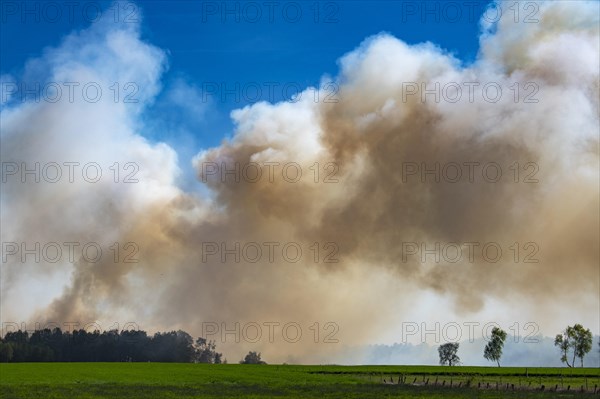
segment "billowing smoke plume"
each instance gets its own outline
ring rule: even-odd
[[[232,338],[218,344],[223,350],[258,349],[271,361],[316,361],[313,322],[320,322],[318,341],[338,327],[334,334],[340,345],[373,342],[406,320],[444,320],[451,315],[472,320],[526,320],[538,322],[549,333],[577,320],[598,329],[599,261],[599,36],[598,3],[576,2],[542,3],[537,23],[515,23],[509,14],[492,26],[483,26],[478,60],[467,66],[430,43],[412,46],[386,34],[374,36],[340,59],[340,75],[320,89],[309,88],[292,101],[275,104],[261,102],[232,112],[237,128],[232,139],[198,154],[193,161],[199,183],[208,186],[207,194],[184,192],[176,183],[180,173],[176,153],[166,145],[145,140],[142,113],[158,94],[167,59],[162,51],[142,41],[137,26],[100,23],[66,38],[61,45],[26,64],[24,79],[48,82],[97,82],[105,91],[99,102],[82,101],[8,102],[2,110],[2,161],[7,165],[60,163],[79,162],[73,183],[65,175],[58,183],[21,181],[21,170],[2,183],[2,242],[33,243],[97,242],[104,251],[99,263],[80,256],[55,262],[22,262],[20,256],[8,256],[2,267],[2,320],[52,321],[132,320],[145,330],[183,328],[198,336],[210,324],[259,323],[267,335],[266,323],[298,323],[302,329],[302,340],[263,337],[256,343],[235,343]],[[113,83],[136,82],[138,103],[114,101]],[[80,178],[82,166],[93,162],[100,165],[104,177],[94,184]],[[126,183],[124,177],[134,169],[137,164],[136,183]],[[133,251],[137,263],[122,262]],[[118,262],[114,262],[114,242],[119,246]],[[115,184],[114,163],[120,174]],[[190,160],[179,160],[186,169]]]

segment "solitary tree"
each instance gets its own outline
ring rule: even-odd
[[[249,352],[245,357],[244,359],[240,361],[240,364],[266,364],[266,362],[262,361],[261,358],[261,354],[256,352]]]
[[[496,361],[500,368],[500,359],[502,355],[503,346],[507,336],[506,332],[501,329],[495,326],[492,331],[492,335],[490,340],[486,346],[484,350],[484,358],[490,361]]]
[[[558,347],[560,351],[561,355],[560,362],[566,363],[568,367],[573,367],[569,362],[568,353],[570,349],[573,345],[572,337],[570,336],[571,332],[571,327],[567,327],[567,329],[561,334],[557,334],[555,338],[554,345]]]
[[[456,365],[460,363],[460,359],[457,353],[459,347],[459,343],[447,343],[439,346],[438,351],[440,359],[440,365],[446,365],[451,366]]]
[[[569,326],[564,330],[562,334],[558,334],[555,338],[555,346],[559,347],[561,354],[561,361],[567,364],[568,367],[575,367],[575,358],[579,357],[581,362],[581,367],[583,367],[583,358],[592,349],[592,334],[590,330],[585,328],[580,324],[576,324],[573,326]],[[569,361],[570,350],[572,350],[572,359],[570,364]]]

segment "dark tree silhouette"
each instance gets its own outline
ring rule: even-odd
[[[216,352],[216,345],[214,341],[208,341],[204,338],[201,337],[196,340],[196,361],[199,363],[207,363],[222,364],[222,354]]]
[[[262,361],[261,358],[261,353],[253,352],[251,351],[246,355],[244,359],[239,362],[241,364],[266,364],[266,362]]]
[[[438,349],[440,360],[440,365],[446,365],[451,366],[456,365],[460,363],[460,359],[457,353],[459,347],[459,343],[448,343],[441,345]]]
[[[34,331],[31,335],[26,331],[7,332],[4,338],[0,340],[0,362],[145,362],[149,361],[158,362],[181,362],[222,363],[222,354],[216,351],[216,346],[214,342],[208,342],[203,338],[198,338],[195,343],[192,337],[185,331],[158,332],[150,337],[145,331],[125,330],[121,331],[113,330],[102,332],[98,331],[88,332],[82,329],[71,332],[62,332],[59,328]]]

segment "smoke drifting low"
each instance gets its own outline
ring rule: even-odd
[[[269,361],[316,361],[312,323],[336,322],[340,344],[369,344],[408,317],[478,317],[484,313],[488,320],[533,319],[552,333],[578,318],[598,333],[599,263],[599,36],[598,3],[576,1],[542,3],[538,23],[514,23],[509,14],[493,26],[483,26],[478,60],[467,66],[431,43],[411,46],[387,34],[375,35],[341,58],[335,101],[323,101],[330,92],[309,87],[296,101],[271,104],[262,102],[232,112],[237,128],[232,139],[199,153],[192,162],[200,182],[208,191],[184,192],[176,183],[181,173],[175,151],[165,144],[148,142],[142,112],[158,94],[167,59],[162,51],[141,40],[138,26],[101,23],[67,37],[61,45],[27,64],[25,77],[39,81],[97,82],[105,89],[114,83],[137,82],[139,103],[115,102],[110,95],[95,103],[75,101],[7,103],[2,110],[2,162],[27,163],[97,162],[106,176],[94,184],[81,179],[34,183],[9,176],[2,186],[2,242],[32,243],[97,242],[105,251],[99,263],[81,258],[53,263],[22,262],[20,256],[8,256],[2,267],[2,320],[52,321],[133,320],[145,329],[184,329],[199,335],[205,323],[298,322],[306,337],[294,345],[284,340],[235,343],[233,339],[218,344],[224,350],[259,349]],[[138,164],[137,183],[124,183],[127,162]],[[135,243],[137,263],[124,263],[125,243]],[[122,174],[117,184],[111,167],[117,161]],[[110,246],[119,242],[119,262],[115,262]],[[261,165],[262,177],[254,179],[255,165]],[[234,169],[248,174],[236,181]],[[254,263],[257,246],[263,252]]]

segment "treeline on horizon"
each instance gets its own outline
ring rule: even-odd
[[[21,330],[8,332],[0,340],[0,362],[157,362],[210,363],[217,364],[225,362],[221,353],[216,352],[215,342],[199,337],[194,341],[193,337],[184,331],[158,332],[150,336],[144,331],[125,330],[121,331],[116,330],[88,332],[82,329],[71,332],[64,332],[59,328],[38,330],[31,333]]]

